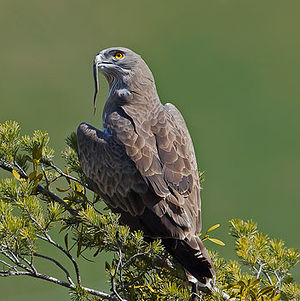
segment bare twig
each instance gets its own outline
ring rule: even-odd
[[[41,164],[41,168],[45,179],[47,188],[49,188],[49,181],[45,171],[45,169],[43,165],[44,164]]]
[[[125,267],[132,263],[134,260],[135,259],[140,256],[147,256],[145,255],[149,254],[149,252],[143,252],[141,253],[137,253],[132,256],[124,263],[123,267]]]
[[[114,301],[127,301],[127,300],[120,297],[119,298],[116,296],[108,294],[92,289],[84,287],[82,287],[85,291],[91,294],[99,297],[103,299],[106,299]]]
[[[81,279],[79,271],[79,268],[77,263],[70,253],[66,250],[60,245],[54,241],[52,239],[49,234],[45,233],[44,232],[45,237],[41,235],[37,234],[37,237],[43,240],[48,242],[60,250],[69,258],[73,265],[75,270],[77,281],[78,285],[79,284],[81,283]]]
[[[0,270],[0,277],[17,276],[28,276],[39,279],[45,280],[56,284],[62,286],[66,287],[72,290],[76,290],[76,286],[74,284],[65,282],[58,279],[54,277],[39,273],[35,273],[26,271],[20,271],[16,270],[12,271],[4,271]],[[102,299],[114,301],[127,301],[124,299],[120,299],[113,295],[108,294],[101,291],[100,291],[85,287],[80,287],[84,290],[90,294],[101,298]]]
[[[118,241],[118,263],[116,269],[113,274],[111,272],[111,282],[112,290],[114,294],[117,298],[120,301],[122,301],[123,300],[121,296],[118,293],[116,287],[115,278],[119,271],[120,273],[120,278],[122,278],[122,252],[120,242]],[[118,240],[118,238],[116,239]]]
[[[231,299],[230,298],[230,296],[220,289],[216,288],[218,287],[213,287],[213,290],[220,295],[221,295],[222,299],[225,300]]]
[[[271,278],[267,272],[265,271],[263,272],[266,277],[268,280],[270,285],[273,285],[272,279]]]
[[[35,273],[36,275],[37,271],[35,267],[32,262],[29,261],[29,260],[22,256],[22,254],[18,254],[18,255],[20,258],[22,260],[30,267],[34,274]]]
[[[86,183],[84,183],[78,179],[65,173],[59,168],[51,162],[45,162],[45,164],[51,167],[58,173],[63,177],[67,178],[76,182],[79,183],[79,184],[87,189],[92,190]]]
[[[198,294],[195,292],[193,292],[192,295],[192,299],[190,300],[195,300],[195,298],[196,298],[201,301],[203,300],[203,297],[201,291],[200,294]]]
[[[48,260],[52,262],[60,268],[66,275],[66,277],[69,283],[75,286],[75,284],[72,279],[69,272],[68,271],[62,264],[53,258],[40,254],[36,253],[32,254],[37,257],[38,257]]]
[[[28,271],[7,271],[6,275],[1,275],[1,273],[0,272],[0,276],[5,276],[3,277],[10,276],[20,276],[24,275],[29,276],[35,278],[41,279],[66,287],[74,290],[76,287],[76,286],[60,280],[54,277],[39,273],[35,273]]]
[[[1,253],[6,257],[12,262],[14,263],[18,263],[19,261],[17,257],[12,253],[9,251],[7,246],[2,244],[1,247],[2,247],[7,250],[0,250],[0,254]],[[9,253],[8,255],[6,251],[10,252],[10,256]]]
[[[276,285],[278,288],[278,292],[281,288],[281,285],[282,281],[285,276],[284,275],[280,277],[276,271],[274,271],[274,273],[276,277],[277,281]]]
[[[0,277],[16,276],[29,275],[30,275],[30,272],[18,271],[0,271]]]
[[[26,175],[26,173],[22,167],[14,160],[14,164],[19,170],[20,171],[24,174]]]
[[[30,268],[28,267],[24,264],[20,262],[20,261],[11,250],[7,249],[7,250],[9,253],[9,255],[6,251],[2,250],[0,252],[1,253],[13,263],[18,267],[21,268],[26,271],[30,273],[35,273],[35,272],[30,266]],[[10,255],[14,254],[13,255],[13,256]]]
[[[4,266],[5,265],[11,269],[15,270],[16,271],[17,271],[16,266],[14,266],[8,263],[3,260],[0,259],[0,264],[1,262]]]
[[[254,267],[257,273],[256,278],[258,279],[263,271],[263,269],[266,264],[267,263],[260,263],[259,261],[259,269],[258,270]]]

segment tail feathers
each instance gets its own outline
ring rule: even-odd
[[[163,243],[170,254],[183,266],[186,271],[187,276],[189,281],[194,283],[199,281],[199,286],[203,286],[209,290],[211,286],[212,281],[215,277],[215,271],[210,257],[200,238],[198,236],[194,236],[190,239],[181,240],[175,239],[164,239]]]

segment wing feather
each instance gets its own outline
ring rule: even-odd
[[[201,207],[200,194],[200,187],[198,175],[196,159],[192,141],[184,120],[181,114],[174,105],[170,104],[163,106],[159,103],[147,116],[146,120],[142,120],[141,115],[135,115],[137,110],[137,104],[134,108],[131,106],[122,106],[125,116],[114,117],[112,120],[108,120],[109,125],[116,134],[116,138],[122,143],[128,139],[126,135],[130,135],[131,139],[135,138],[138,142],[133,146],[129,143],[125,144],[126,153],[135,163],[137,168],[146,181],[149,183],[156,194],[164,199],[164,206],[168,207],[171,199],[173,204],[181,209],[175,213],[171,210],[162,209],[165,213],[170,215],[171,219],[182,226],[185,219],[185,225],[188,230],[192,232],[200,232],[201,228],[200,207]],[[132,122],[131,129],[131,133],[127,132],[124,133],[121,128],[114,130],[121,125],[120,119],[127,117]],[[191,224],[194,219],[195,223]]]
[[[85,123],[79,125],[77,132],[79,155],[82,167],[85,174],[92,185],[96,193],[103,197],[108,204],[113,208],[120,208],[125,212],[127,212],[134,216],[142,214],[145,208],[142,198],[128,198],[127,196],[133,193],[136,193],[141,195],[147,192],[148,188],[132,161],[128,157],[125,152],[123,147],[115,143],[115,141],[101,131]]]
[[[167,103],[164,107],[160,104],[147,115],[146,120],[140,120],[142,115],[135,115],[137,108],[132,111],[130,106],[123,106],[123,111],[117,110],[107,115],[105,122],[105,129],[104,133],[86,124],[80,125],[78,131],[79,151],[81,158],[82,166],[87,177],[93,180],[98,188],[99,194],[111,200],[112,205],[121,208],[124,212],[128,212],[133,215],[141,214],[146,207],[157,214],[165,216],[166,221],[170,221],[173,226],[182,228],[187,235],[192,235],[201,230],[200,207],[200,188],[195,155],[191,138],[182,116],[175,106]],[[153,199],[143,196],[149,187],[154,191]],[[159,196],[160,201],[156,202]]]

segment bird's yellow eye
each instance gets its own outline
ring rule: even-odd
[[[124,55],[120,52],[118,52],[113,56],[117,59],[122,59]]]

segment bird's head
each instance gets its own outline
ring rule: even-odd
[[[142,60],[140,56],[134,52],[126,48],[118,47],[111,48],[105,49],[96,55],[94,60],[94,64],[95,68],[100,69],[100,72],[104,74],[107,78],[109,82],[115,78],[122,78],[133,72],[135,68],[137,68],[141,61]]]
[[[94,74],[95,87],[94,104],[95,104],[97,93],[99,89],[99,80],[98,76],[99,70],[106,78],[109,84],[110,88],[114,88],[118,82],[119,88],[132,88],[131,85],[133,83],[145,82],[145,79],[149,81],[154,82],[152,74],[148,66],[141,57],[141,56],[129,49],[121,47],[113,47],[100,51],[95,57],[93,66]]]

